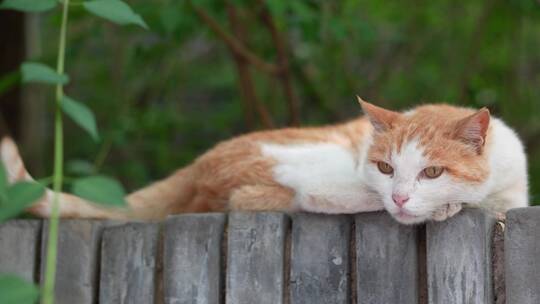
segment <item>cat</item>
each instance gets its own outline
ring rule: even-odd
[[[516,134],[499,119],[491,117],[487,109],[476,110],[442,104],[434,105],[423,105],[402,113],[384,109],[359,99],[365,116],[340,124],[321,127],[295,128],[254,132],[219,143],[187,166],[178,170],[168,177],[127,196],[129,207],[124,209],[114,209],[96,205],[70,194],[61,193],[59,211],[61,217],[119,219],[162,219],[169,215],[187,212],[218,212],[235,210],[295,212],[302,211],[332,214],[366,212],[386,209],[391,216],[402,224],[413,224],[431,220],[443,220],[458,213],[465,204],[503,214],[507,209],[528,206],[528,187],[526,158],[523,146]],[[3,138],[0,148],[1,156],[11,181],[33,179],[26,170],[14,142],[8,138]],[[29,209],[31,213],[43,217],[50,216],[53,192],[48,189],[43,198]]]

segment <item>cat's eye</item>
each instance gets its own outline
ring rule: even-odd
[[[422,171],[424,176],[428,178],[433,179],[439,177],[444,172],[444,168],[442,167],[436,166],[432,166],[426,168]]]
[[[381,173],[389,175],[393,173],[394,169],[389,164],[385,162],[380,161],[376,163],[379,170]]]

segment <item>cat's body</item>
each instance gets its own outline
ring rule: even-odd
[[[527,206],[527,185],[526,160],[522,145],[514,132],[498,119],[489,120],[489,114],[472,110],[443,105],[423,106],[401,115],[363,102],[364,111],[369,115],[343,124],[317,128],[287,129],[251,133],[221,143],[201,156],[190,165],[177,171],[167,178],[135,192],[127,197],[130,206],[129,210],[115,210],[99,207],[68,194],[62,194],[60,201],[60,213],[62,217],[159,219],[175,213],[245,210],[307,211],[326,213],[354,213],[386,209],[400,222],[413,223],[431,219],[441,220],[458,212],[463,203],[479,206],[496,212],[503,212],[512,207]],[[29,178],[14,144],[4,139],[0,150],[11,180]],[[53,193],[49,190],[46,197],[29,210],[35,214],[47,217],[50,213]],[[426,168],[441,168],[441,174],[435,178],[420,178]],[[482,138],[479,143],[474,136]],[[392,173],[381,173],[392,169]],[[438,169],[430,169],[436,174]]]

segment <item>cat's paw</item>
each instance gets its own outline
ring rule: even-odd
[[[432,218],[433,220],[438,221],[442,221],[447,219],[453,216],[459,212],[462,208],[462,204],[460,203],[449,203],[451,204],[446,204],[444,205],[433,213]]]

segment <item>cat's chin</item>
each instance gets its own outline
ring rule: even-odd
[[[397,221],[402,224],[417,224],[425,222],[427,220],[427,216],[422,216],[412,215],[408,213],[401,211],[397,211],[399,212],[391,213],[391,214],[393,218]]]

